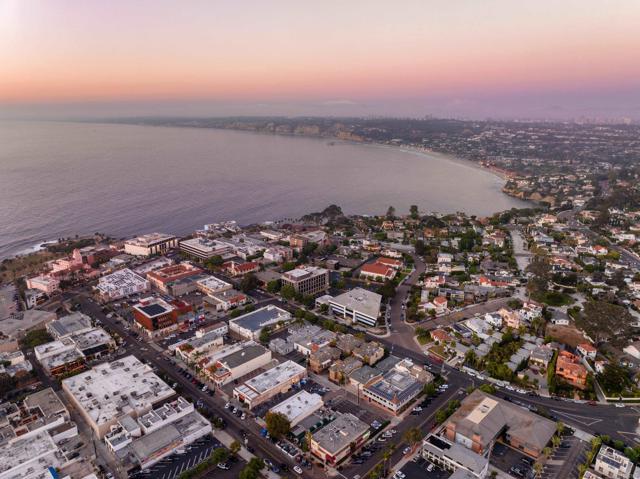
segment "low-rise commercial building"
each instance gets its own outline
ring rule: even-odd
[[[214,257],[215,256],[219,256],[221,257],[230,253],[232,248],[227,244],[215,240],[198,237],[193,239],[183,240],[179,243],[180,250],[191,256],[205,261]]]
[[[178,328],[178,315],[176,309],[169,303],[158,297],[148,297],[143,299],[138,303],[133,306],[133,311],[134,319],[138,326],[149,336],[155,337],[170,333]]]
[[[289,398],[270,409],[270,412],[282,414],[289,420],[291,427],[293,427],[315,412],[323,407],[324,403],[320,395],[302,390]]]
[[[370,426],[352,414],[348,413],[338,415],[333,421],[312,434],[309,446],[311,453],[323,462],[329,465],[336,465],[359,449],[368,439],[370,435]]]
[[[305,295],[315,295],[327,291],[329,287],[329,273],[327,269],[313,266],[304,266],[289,271],[282,274],[281,278],[282,286],[290,286],[297,293]]]
[[[97,292],[104,301],[111,301],[147,291],[150,286],[149,281],[129,269],[126,268],[100,278],[96,287]]]
[[[27,278],[26,283],[27,288],[32,289],[39,290],[49,295],[59,290],[60,281],[56,278],[52,276],[48,275],[41,275],[30,278]]]
[[[146,276],[152,286],[153,286],[165,293],[170,293],[170,285],[175,282],[190,277],[199,275],[203,272],[199,268],[187,262],[168,266],[149,272]]]
[[[240,378],[270,363],[272,358],[271,351],[252,341],[243,344],[242,348],[238,350],[232,350],[227,354],[217,359],[213,365],[206,367],[206,375],[218,386],[222,386]]]
[[[197,288],[205,294],[210,296],[215,294],[233,289],[233,286],[229,283],[217,278],[213,276],[207,276],[197,281]]]
[[[629,479],[631,475],[634,466],[632,461],[622,453],[608,446],[603,445],[596,457],[594,468],[597,473],[603,477],[614,479]]]
[[[486,457],[471,450],[461,445],[434,434],[430,434],[424,439],[421,451],[423,458],[432,463],[445,470],[453,472],[461,471],[467,474],[467,477],[482,479],[486,477],[488,472],[489,461]]]
[[[156,254],[164,254],[171,249],[177,247],[178,239],[174,236],[161,233],[150,233],[125,241],[124,246],[125,253],[137,256],[148,256]]]
[[[74,313],[64,316],[46,325],[46,329],[54,339],[60,339],[91,330],[93,328],[90,317],[80,312],[74,312]]]
[[[155,406],[170,398],[174,395],[174,391],[154,373],[151,367],[141,362],[134,356],[130,355],[109,363],[99,364],[90,370],[62,381],[62,388],[71,402],[98,437],[102,438],[123,415],[130,415],[135,418],[149,411]]]
[[[292,318],[290,313],[274,305],[268,305],[253,311],[242,315],[229,321],[229,330],[236,335],[246,339],[257,340],[263,328],[276,326],[280,323],[287,324]]]
[[[552,421],[542,417],[511,403],[487,394],[477,389],[473,393],[463,400],[460,407],[448,420],[445,426],[445,434],[447,439],[457,443],[482,455],[491,450],[496,440],[501,437],[514,448],[534,458],[539,457],[556,431],[556,424]]]
[[[193,337],[185,341],[176,348],[176,355],[180,356],[185,362],[190,362],[212,350],[222,346],[224,342],[224,337],[216,331],[212,331],[207,333]]]
[[[362,390],[363,396],[369,403],[381,408],[395,415],[397,415],[405,409],[421,392],[424,385],[407,372],[393,368],[381,377],[371,380]]]
[[[249,300],[246,294],[234,289],[231,289],[214,293],[204,298],[204,302],[206,305],[210,305],[211,309],[218,311],[229,311],[229,310],[246,304]]]
[[[233,394],[235,399],[246,404],[250,409],[270,399],[278,394],[286,392],[295,384],[299,382],[308,375],[306,368],[292,361],[286,361],[247,381],[234,389]]]
[[[349,320],[353,323],[360,323],[372,327],[376,325],[380,312],[380,307],[382,296],[378,294],[362,288],[356,288],[328,300],[330,308],[333,314],[337,315]]]

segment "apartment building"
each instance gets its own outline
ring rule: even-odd
[[[148,256],[156,254],[164,254],[171,249],[177,247],[178,239],[174,236],[161,233],[152,233],[144,235],[125,241],[124,246],[125,253],[137,256]]]

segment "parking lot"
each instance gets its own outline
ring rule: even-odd
[[[217,440],[210,436],[197,441],[187,448],[183,454],[174,454],[169,456],[147,470],[144,470],[139,474],[132,476],[132,478],[147,479],[174,479],[183,472],[193,467],[205,459],[212,453],[214,449],[222,446]],[[233,470],[235,472],[226,477],[236,477],[238,472],[242,466],[238,467],[238,463],[243,462],[238,459],[237,463],[229,462],[230,469],[226,470],[216,469],[216,477],[220,477],[221,473],[228,473]]]
[[[534,477],[533,465],[534,460],[514,449],[502,443],[496,443],[491,455],[491,464],[497,468],[514,477],[525,479],[530,479]]]
[[[586,456],[590,448],[589,443],[581,440],[574,436],[568,436],[563,439],[561,446],[556,449],[545,465],[542,473],[541,478],[546,479],[560,478],[565,479],[578,479],[578,465],[586,461]]]
[[[361,405],[356,404],[344,397],[339,397],[332,400],[331,407],[335,410],[342,413],[351,413],[367,424],[371,424],[375,421],[382,423],[386,420],[383,416],[372,412]]]
[[[445,479],[449,477],[451,473],[438,468],[434,466],[431,472],[428,471],[430,463],[421,457],[417,456],[419,458],[415,461],[409,461],[400,471],[405,475],[405,479]]]

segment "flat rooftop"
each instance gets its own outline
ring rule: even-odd
[[[175,236],[167,234],[161,233],[156,232],[139,236],[125,241],[125,244],[129,244],[144,247],[148,247],[153,245],[171,240],[176,238]]]
[[[137,310],[141,313],[149,318],[154,318],[171,312],[174,308],[168,303],[162,299],[157,297],[150,297],[143,299],[132,307]]]
[[[377,395],[382,397],[389,401],[396,399],[401,403],[407,399],[415,396],[422,388],[422,384],[409,374],[395,369],[392,369],[384,374],[380,380],[375,382],[366,388]]]
[[[180,241],[180,246],[188,249],[192,249],[205,254],[214,254],[219,251],[227,250],[230,247],[226,244],[215,240],[210,239],[197,237],[198,238],[194,238]]]
[[[63,337],[92,328],[90,317],[80,312],[74,312],[74,313],[64,316],[55,321],[52,321],[48,326],[48,328],[53,335],[57,338]]]
[[[0,478],[24,478],[37,477],[38,471],[44,471],[50,466],[57,466],[59,462],[50,463],[58,449],[48,432],[42,431],[30,436],[18,439],[0,447]]]
[[[281,320],[286,321],[290,319],[291,317],[290,313],[274,305],[268,305],[238,317],[229,321],[230,324],[235,323],[240,327],[252,331],[259,331],[265,326],[274,324]]]
[[[369,430],[369,425],[362,421],[353,414],[348,413],[339,415],[336,419],[319,430],[313,433],[313,440],[318,443],[321,447],[331,455],[335,455]]]
[[[306,266],[304,267],[296,268],[287,272],[283,273],[283,277],[292,281],[299,281],[313,276],[322,275],[326,274],[328,270],[323,268],[312,266]]]
[[[106,423],[121,415],[136,412],[145,409],[162,400],[171,397],[174,393],[173,389],[158,377],[149,366],[141,362],[135,356],[130,355],[113,362],[100,364],[90,370],[62,381],[63,387],[69,392],[96,424]]]
[[[330,301],[346,308],[350,310],[362,313],[370,317],[377,318],[380,312],[380,305],[382,300],[382,296],[378,294],[365,289],[358,287],[337,296],[330,300]]]
[[[293,426],[323,406],[324,404],[321,396],[315,393],[310,393],[304,390],[302,390],[274,407],[269,412],[284,414]]]
[[[290,380],[295,376],[303,372],[306,372],[306,368],[298,364],[293,361],[289,360],[268,370],[261,374],[247,381],[242,385],[238,387],[239,392],[248,397],[254,397],[262,394]]]
[[[232,352],[232,353],[222,358],[218,359],[219,362],[225,365],[229,368],[234,368],[261,356],[267,352],[267,349],[257,343],[251,342],[240,350]]]
[[[229,283],[210,275],[205,277],[198,280],[196,284],[207,290],[214,292],[232,288],[232,285]]]
[[[132,286],[146,285],[148,281],[128,268],[125,268],[100,278],[97,287],[101,292],[108,293]]]

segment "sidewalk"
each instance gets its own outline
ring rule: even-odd
[[[223,430],[214,430],[213,435],[216,439],[220,441],[225,447],[229,448],[231,444],[236,440]],[[250,453],[243,445],[238,453],[241,458],[247,462],[251,459],[258,456]],[[273,472],[274,471],[264,469],[262,472],[270,479],[279,479],[281,476]]]

